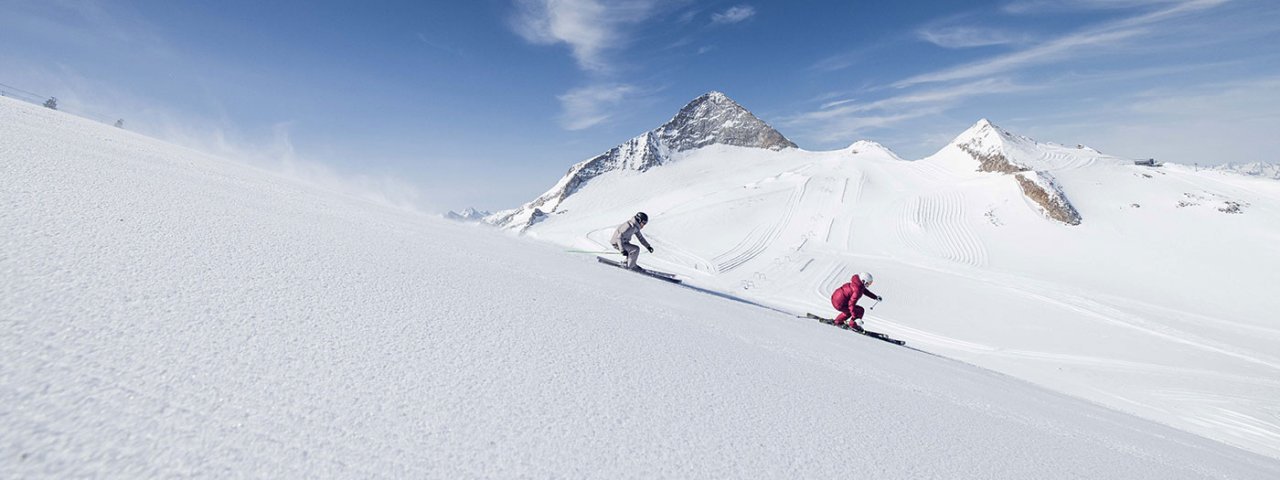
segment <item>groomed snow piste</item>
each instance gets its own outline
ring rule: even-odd
[[[834,313],[829,294],[859,270],[876,274],[875,292],[886,297],[869,315],[868,325],[930,352],[982,366],[1114,408],[1280,459],[1280,247],[1280,180],[1259,176],[1173,165],[1147,167],[1084,147],[1035,142],[982,120],[928,158],[907,162],[875,142],[859,141],[842,150],[820,152],[713,145],[676,154],[664,164],[644,171],[620,169],[596,176],[522,229],[525,235],[581,250],[606,250],[614,227],[640,210],[652,219],[644,232],[658,251],[641,255],[641,265],[681,274],[688,284],[790,312]]]
[[[462,478],[478,477],[1069,478],[1280,478],[1280,462],[962,363],[861,337],[755,306],[613,269],[539,243],[380,206],[50,110],[0,98],[0,473],[17,478],[204,476]]]

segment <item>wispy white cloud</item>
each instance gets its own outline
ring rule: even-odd
[[[682,13],[676,18],[677,23],[682,24],[687,24],[691,22],[696,18],[701,11],[694,9]]]
[[[517,0],[517,14],[510,20],[514,31],[529,42],[542,45],[553,45],[562,43],[568,45],[579,66],[585,70],[596,72],[608,72],[611,68],[608,53],[625,45],[630,39],[627,28],[653,16],[660,2],[656,0],[633,0],[605,3],[598,0]]]
[[[1114,21],[1095,27],[1060,36],[1021,50],[968,64],[918,75],[897,82],[893,86],[902,87],[925,83],[963,80],[1005,73],[1028,66],[1096,52],[1096,49],[1115,45],[1124,41],[1151,34],[1156,24],[1169,19],[1208,9],[1224,3],[1229,0],[1190,0],[1178,3],[1170,7]]]
[[[1075,0],[1071,1],[1051,0],[1020,0],[1005,4],[1001,9],[1005,13],[1020,15],[1029,15],[1070,11],[1093,10],[1109,10],[1164,5],[1180,3],[1186,0]]]
[[[826,108],[807,114],[807,118],[816,119],[829,118],[876,110],[891,110],[914,105],[942,105],[951,104],[970,97],[1029,90],[1031,87],[1020,85],[1003,78],[991,78],[968,83],[901,94],[866,103],[846,102],[835,105],[828,103]]]
[[[1099,31],[1075,34],[1058,38],[1031,48],[969,64],[914,76],[895,83],[895,87],[904,87],[924,83],[954,81],[993,75],[1017,69],[1025,66],[1059,59],[1075,51],[1081,51],[1086,47],[1094,47],[1108,45],[1140,35],[1142,29],[1127,29],[1111,31]]]
[[[833,72],[846,69],[854,66],[866,63],[873,63],[877,61],[875,57],[887,54],[894,55],[893,53],[886,53],[895,51],[907,41],[915,42],[909,34],[896,34],[881,38],[871,43],[862,44],[855,48],[823,57],[811,65],[809,69],[818,72]]]
[[[557,97],[561,103],[563,112],[560,121],[562,127],[569,130],[580,130],[592,127],[609,119],[612,114],[611,110],[621,104],[639,91],[637,87],[625,84],[612,84],[608,85],[595,85],[574,89]]]
[[[1074,120],[1045,125],[1045,132],[1057,138],[1082,138],[1090,144],[1110,153],[1141,158],[1154,157],[1162,161],[1186,164],[1214,165],[1229,162],[1280,161],[1280,138],[1273,134],[1280,129],[1280,77],[1271,76],[1189,87],[1167,86],[1145,91],[1126,99],[1117,99],[1110,105],[1095,105],[1072,113]]]
[[[813,126],[809,131],[810,136],[818,141],[827,143],[838,142],[852,143],[867,131],[886,128],[923,117],[938,114],[945,110],[939,107],[924,106],[917,108],[895,112],[841,117]]]
[[[1025,43],[1030,40],[1029,36],[993,29],[959,26],[952,26],[948,27],[927,27],[916,31],[919,38],[944,48],[955,49],[997,45]]]
[[[1142,93],[1129,105],[1132,111],[1160,118],[1168,118],[1174,115],[1188,116],[1223,117],[1238,119],[1261,118],[1280,120],[1280,77],[1265,77],[1252,79],[1204,85],[1189,89],[1157,88]],[[1210,113],[1217,115],[1204,115]]]
[[[674,49],[682,47],[689,45],[693,43],[695,39],[691,36],[686,36],[680,38],[664,47],[666,49]]]
[[[984,79],[978,81],[900,94],[868,102],[860,102],[850,99],[825,102],[816,110],[806,112],[783,119],[779,124],[811,132],[816,139],[823,142],[850,141],[862,130],[888,127],[901,122],[939,113],[969,98],[1025,91],[1034,88],[1015,83],[1007,79]]]
[[[866,55],[864,51],[855,51],[853,52],[847,52],[828,56],[820,59],[810,67],[812,70],[820,72],[832,72],[845,69],[857,64],[865,59]]]
[[[4,6],[4,14],[0,16],[0,28],[17,31],[39,38],[51,44],[68,44],[84,47],[112,46],[118,51],[130,57],[156,58],[166,60],[176,57],[178,53],[166,39],[158,33],[158,29],[132,8],[126,5],[105,4],[101,2],[83,1],[52,0],[44,2],[32,2],[28,5],[18,4]]]
[[[830,101],[820,105],[818,109],[825,110],[834,107],[851,103],[856,101],[856,99],[843,99],[841,100]]]
[[[617,53],[631,44],[640,24],[687,4],[685,0],[515,0],[516,12],[510,23],[515,32],[531,43],[545,45],[563,44],[568,46],[579,67],[592,77],[590,85],[572,89],[556,97],[562,106],[558,124],[568,130],[583,130],[606,122],[622,104],[643,97],[642,88],[618,80]],[[673,20],[678,24],[688,24],[699,14],[698,10],[692,9],[677,15]],[[668,49],[689,45],[695,41],[693,36],[685,36],[667,45]]]
[[[441,42],[433,40],[423,33],[421,32],[416,32],[415,35],[420,42],[434,49],[462,58],[466,58],[467,54],[463,50]]]
[[[755,15],[756,11],[754,7],[749,5],[738,5],[729,8],[721,12],[711,14],[711,22],[714,24],[729,24],[738,23],[746,20]]]

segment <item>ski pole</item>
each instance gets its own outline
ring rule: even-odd
[[[575,250],[572,249],[564,251],[571,253],[583,253],[606,254],[621,254],[617,251],[603,251],[581,250]]]
[[[870,310],[874,310],[875,306],[881,301],[877,299],[874,304],[870,307]]]

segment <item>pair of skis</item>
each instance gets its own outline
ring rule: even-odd
[[[905,346],[905,341],[892,338],[885,334],[866,330],[856,330],[846,327],[840,327],[866,336],[901,346]],[[822,317],[808,312],[803,318],[814,319],[826,324],[835,326],[834,320]]]
[[[648,269],[637,268],[632,271],[675,284],[682,284],[681,280],[677,278],[674,274]],[[905,341],[892,338],[887,335],[882,333],[864,330],[854,330],[846,327],[842,327],[859,334],[901,346],[905,346]],[[625,269],[627,268],[625,263],[602,257],[596,256],[599,262]],[[825,324],[834,325],[834,320],[822,317],[808,312],[803,318],[815,319]]]
[[[617,267],[630,270],[642,274],[672,283],[681,284],[681,280],[677,278],[675,274],[648,269],[639,268],[635,269],[628,269],[625,263],[597,256],[599,262],[611,265]]]

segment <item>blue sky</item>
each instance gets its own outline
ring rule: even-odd
[[[1268,0],[1048,0],[876,2],[827,1],[511,0],[376,2],[272,1],[43,1],[0,1],[0,90],[58,97],[64,110],[106,121],[124,118],[127,128],[216,153],[259,162],[285,162],[302,174],[339,177],[395,197],[411,197],[423,210],[512,208],[549,188],[569,166],[663,123],[689,100],[709,90],[723,91],[808,150],[836,149],[861,139],[879,141],[906,158],[926,157],[981,117],[1042,141],[1086,144],[1117,155],[1202,164],[1280,160],[1280,2]]]

